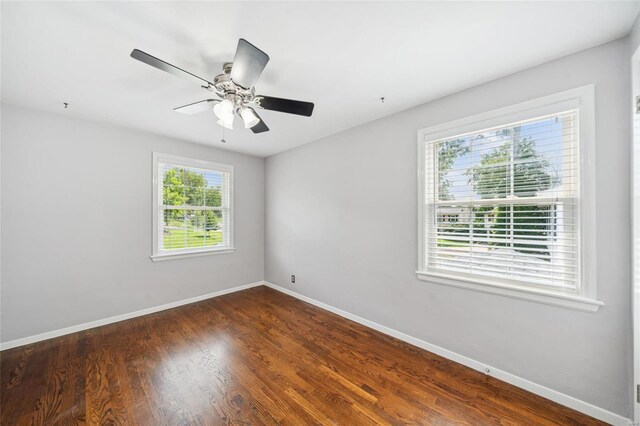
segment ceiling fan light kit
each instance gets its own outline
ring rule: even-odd
[[[215,104],[213,108],[214,114],[219,118],[218,123],[224,127],[229,129],[233,129],[234,111],[234,105],[229,99],[224,99],[224,100]]]
[[[260,119],[254,111],[250,108],[244,108],[240,110],[240,115],[244,122],[245,126],[245,128],[251,128],[258,124],[260,121]]]
[[[142,62],[169,73],[195,82],[205,89],[217,95],[219,99],[207,99],[175,108],[174,111],[191,115],[212,109],[218,119],[217,123],[228,129],[233,129],[233,123],[235,115],[239,115],[243,120],[245,128],[250,128],[253,133],[262,133],[270,130],[254,109],[257,108],[310,117],[313,113],[314,103],[278,98],[261,95],[256,95],[254,86],[269,61],[268,55],[244,39],[239,39],[233,63],[224,63],[223,68],[223,73],[215,77],[212,82],[191,73],[137,49],[131,51],[131,57]]]

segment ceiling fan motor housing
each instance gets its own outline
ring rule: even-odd
[[[246,89],[234,83],[230,78],[230,74],[232,63],[225,63],[223,67],[225,73],[217,75],[214,79],[214,90],[220,98],[230,100],[234,105],[236,110],[243,107],[245,103],[251,103],[255,95],[253,88],[249,89]]]

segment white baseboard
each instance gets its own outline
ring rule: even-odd
[[[0,351],[17,347],[73,333],[105,325],[165,310],[219,296],[263,285],[263,281],[238,286],[170,303],[133,312],[68,327],[35,335],[9,341],[0,343]]]
[[[619,415],[544,386],[535,383],[502,370],[492,367],[470,358],[419,339],[329,305],[300,294],[293,291],[265,281],[266,286],[326,310],[373,329],[431,352],[501,380],[575,410],[616,426],[627,426],[631,424],[631,420]]]

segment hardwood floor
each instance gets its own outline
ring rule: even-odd
[[[495,424],[515,425],[602,424],[598,421],[552,402],[268,288],[258,287],[166,311],[1,352],[0,396],[2,425],[43,424],[116,424],[141,425],[181,424],[213,425],[218,424],[335,424],[352,425],[369,424],[472,425]]]

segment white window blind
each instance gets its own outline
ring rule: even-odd
[[[199,252],[232,248],[232,166],[170,156],[158,156],[155,162],[156,172],[156,193],[154,197],[157,211],[156,228],[156,238],[154,244],[154,254],[159,255],[166,254]]]
[[[450,137],[424,141],[424,224],[423,261],[427,271],[453,276],[479,278],[500,283],[549,288],[563,292],[577,292],[580,272],[579,191],[579,109],[573,109]]]

